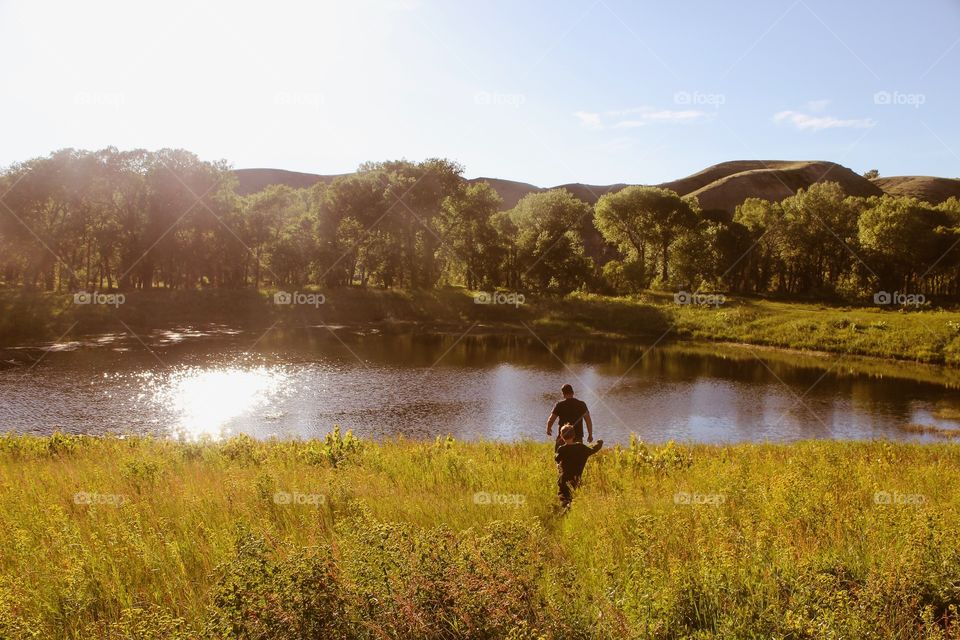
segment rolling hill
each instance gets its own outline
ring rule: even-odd
[[[819,161],[790,162],[774,161],[758,161],[761,166],[739,170],[731,170],[728,174],[692,191],[670,187],[676,183],[662,185],[675,190],[682,195],[696,195],[703,210],[721,210],[732,214],[735,208],[747,198],[755,197],[773,201],[779,201],[794,194],[798,190],[819,182],[830,181],[839,183],[847,194],[857,196],[883,195],[883,191],[867,179],[836,163]],[[716,165],[700,173],[709,172],[723,165]],[[694,179],[698,174],[677,182]],[[744,165],[753,164],[747,160]]]
[[[331,183],[339,175],[323,175],[291,171],[280,169],[258,168],[250,168],[248,169],[237,169],[233,171],[238,181],[236,192],[241,195],[247,195],[261,190],[268,186],[275,184],[283,184],[297,189],[310,187],[320,181]]]
[[[910,195],[936,204],[952,196],[960,197],[960,180],[920,176],[904,176],[868,180],[848,168],[833,162],[817,161],[740,160],[720,163],[686,177],[653,186],[671,189],[682,195],[695,195],[704,210],[724,211],[729,215],[748,197],[778,201],[817,182],[830,181],[838,182],[848,194],[859,196],[881,195],[886,192],[895,195]],[[272,169],[240,169],[234,171],[238,181],[237,192],[242,195],[253,193],[271,184],[285,184],[295,188],[309,187],[319,182],[329,183],[340,176],[315,174]],[[503,199],[503,209],[511,209],[526,194],[548,190],[528,183],[496,178],[480,177],[467,180],[472,183],[486,180]],[[550,188],[564,188],[583,201],[594,204],[601,195],[623,189],[627,184],[597,185],[572,183]]]
[[[893,195],[914,197],[933,204],[938,204],[952,197],[960,198],[960,179],[955,179],[925,176],[897,176],[893,177],[880,177],[872,181],[886,193]]]
[[[482,182],[486,182],[499,194],[503,201],[502,208],[506,210],[513,208],[521,198],[530,193],[544,190],[531,184],[509,180],[495,178],[480,177],[467,180],[471,183]]]

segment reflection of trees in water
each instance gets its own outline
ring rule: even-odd
[[[953,392],[933,383],[907,379],[882,377],[872,368],[864,372],[842,360],[829,357],[819,363],[790,354],[743,351],[747,354],[730,355],[730,346],[711,350],[710,345],[687,349],[683,344],[662,344],[654,347],[611,340],[590,340],[552,337],[541,340],[533,336],[512,334],[474,335],[401,332],[391,334],[338,330],[336,337],[321,327],[308,330],[276,331],[273,340],[263,340],[272,347],[283,345],[294,350],[302,357],[304,351],[327,356],[338,353],[344,360],[352,360],[354,355],[374,366],[489,368],[503,364],[541,368],[548,371],[558,371],[590,364],[596,374],[616,379],[628,372],[609,392],[613,394],[640,392],[665,383],[692,384],[707,379],[726,381],[758,390],[784,385],[783,391],[788,397],[803,396],[804,401],[792,410],[808,414],[804,404],[811,407],[829,426],[837,398],[848,398],[857,410],[909,417],[914,401],[936,401]],[[805,415],[812,427],[823,428],[815,416]],[[755,402],[757,397],[747,393],[742,395]],[[608,388],[594,390],[604,394]]]

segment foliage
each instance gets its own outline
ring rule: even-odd
[[[630,186],[602,195],[593,207],[563,189],[530,192],[508,211],[489,183],[463,180],[464,167],[448,159],[404,160],[364,163],[357,172],[301,190],[275,184],[243,197],[235,193],[236,180],[225,162],[205,162],[182,149],[120,151],[110,148],[92,152],[68,149],[15,164],[0,175],[5,207],[0,209],[0,285],[8,288],[65,292],[147,289],[345,287],[429,289],[450,285],[563,295],[575,290],[629,294],[652,288],[667,290],[712,290],[868,301],[879,291],[922,294],[940,303],[960,299],[960,253],[954,248],[960,231],[960,202],[955,197],[937,206],[906,197],[848,197],[836,182],[818,182],[776,203],[749,197],[733,212],[701,208],[696,198],[658,187]],[[21,326],[30,322],[18,305],[8,322]]]

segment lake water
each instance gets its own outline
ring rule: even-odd
[[[543,342],[535,336],[390,334],[328,327],[248,333],[219,326],[155,332],[147,336],[108,334],[71,342],[3,350],[4,369],[0,371],[0,432],[147,433],[196,436],[246,433],[256,437],[302,438],[323,436],[336,423],[360,436],[429,438],[448,433],[460,439],[545,439],[544,424],[563,383],[570,382],[590,408],[597,438],[625,443],[633,431],[646,441],[786,441],[815,438],[862,439],[930,439],[900,429],[910,423],[955,427],[959,425],[937,417],[942,409],[960,409],[957,390],[936,382],[863,373],[847,359],[788,358],[775,352],[681,343],[652,347],[621,342],[556,339]]]

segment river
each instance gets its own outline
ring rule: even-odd
[[[570,382],[590,408],[596,436],[610,442],[627,442],[631,431],[644,440],[719,443],[745,441],[789,441],[814,438],[931,440],[933,436],[907,432],[901,427],[910,423],[952,428],[960,425],[942,416],[960,411],[960,398],[948,375],[939,380],[937,370],[902,364],[867,364],[851,358],[794,356],[759,349],[685,343],[649,345],[602,340],[542,339],[534,335],[483,335],[478,328],[466,334],[393,333],[332,327],[256,332],[217,326],[159,331],[144,336],[105,334],[68,342],[4,350],[4,369],[0,371],[0,432],[174,435],[191,439],[245,433],[258,438],[303,438],[324,436],[336,424],[368,438],[431,438],[448,433],[459,439],[545,440],[544,424],[563,383]]]

